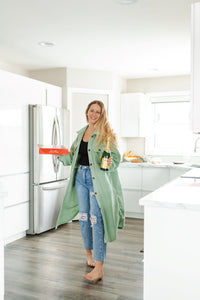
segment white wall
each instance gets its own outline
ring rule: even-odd
[[[139,92],[143,93],[158,92],[179,91],[190,90],[190,75],[184,75],[182,76],[161,77],[149,78],[129,79],[127,79],[127,91],[125,92],[133,92],[137,93]]]
[[[95,70],[78,69],[72,68],[67,68],[67,86],[71,88],[75,88],[94,89],[98,90],[100,89],[104,90],[108,90],[112,89],[112,72],[101,71]]]
[[[49,68],[51,69],[47,69],[31,70],[29,72],[29,77],[51,84],[58,86],[62,88],[62,106],[65,108],[67,108],[67,69],[65,68]]]
[[[5,61],[0,61],[0,70],[2,70],[18,74],[24,76],[28,76],[28,70],[23,67],[23,66],[15,64],[9,63]]]

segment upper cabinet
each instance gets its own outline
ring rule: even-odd
[[[31,79],[26,77],[0,70],[0,137],[1,135],[0,144],[1,149],[0,164],[0,176],[11,174],[17,174],[27,172],[29,171],[29,158],[28,147],[29,143],[28,128],[28,104],[35,104],[60,106],[62,100],[61,93],[61,88],[47,84],[43,82]]]
[[[121,137],[145,137],[145,126],[146,104],[146,99],[144,94],[140,93],[124,93],[122,94],[121,95],[121,120],[120,129]]]
[[[191,84],[191,96],[192,100],[191,113],[191,125],[192,131],[196,133],[200,133],[200,54],[199,56],[200,50],[200,3],[198,2],[192,5],[192,59],[192,63]]]
[[[62,89],[60,87],[48,84],[46,86],[46,93],[47,105],[51,106],[62,107]]]

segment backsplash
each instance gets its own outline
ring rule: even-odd
[[[145,150],[145,138],[137,137],[133,138],[120,138],[119,141],[119,150],[121,154],[122,159],[123,161],[123,156],[126,152],[131,151],[136,155],[142,156],[147,158],[147,161],[151,161],[153,158],[157,158],[162,163],[184,163],[189,165],[190,164],[200,164],[200,152],[198,153],[193,153],[186,155],[158,155],[160,154],[152,155],[146,155]]]

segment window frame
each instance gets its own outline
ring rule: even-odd
[[[171,149],[162,150],[158,148],[155,148],[153,144],[154,140],[152,137],[152,130],[154,130],[154,120],[153,116],[154,114],[153,110],[154,108],[152,104],[157,103],[162,103],[183,102],[190,102],[191,104],[191,98],[190,91],[186,90],[184,91],[167,92],[155,93],[150,93],[146,94],[148,100],[147,103],[147,121],[146,134],[145,153],[148,155],[183,155],[188,154],[188,150],[185,151],[182,149],[179,150]],[[195,139],[195,133],[194,135],[194,141]]]

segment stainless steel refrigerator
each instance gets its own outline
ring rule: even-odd
[[[69,111],[65,109],[48,106],[36,105],[29,105],[29,150],[30,172],[30,188],[29,229],[26,234],[38,234],[53,228],[55,227],[58,216],[63,200],[69,179],[70,167],[65,167],[60,163],[55,155],[45,154],[39,154],[39,145],[54,146],[58,146],[62,145],[69,149]]]

